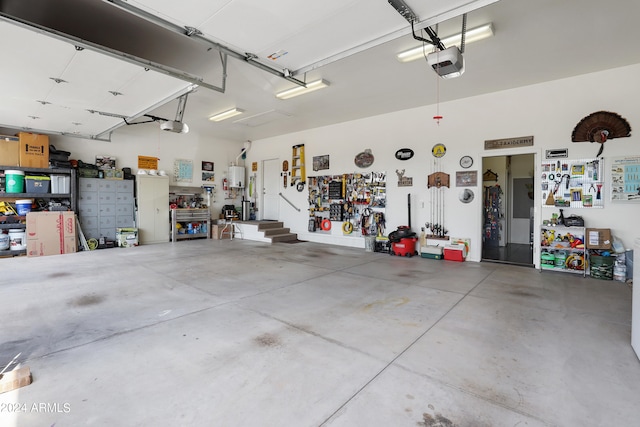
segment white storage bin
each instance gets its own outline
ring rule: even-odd
[[[70,193],[70,176],[63,174],[50,174],[51,182],[51,194],[66,194]]]

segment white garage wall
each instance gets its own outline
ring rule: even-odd
[[[95,163],[95,155],[102,155],[116,156],[116,168],[130,167],[133,174],[137,173],[138,156],[149,156],[159,158],[158,169],[165,170],[170,177],[170,185],[177,185],[193,187],[199,187],[204,184],[201,174],[201,161],[214,161],[215,185],[214,200],[212,204],[213,213],[220,213],[224,204],[233,204],[233,201],[225,200],[221,184],[222,180],[226,175],[228,165],[240,154],[243,144],[238,142],[222,140],[190,132],[186,134],[176,134],[161,130],[158,124],[150,123],[124,127],[113,133],[111,142],[103,142],[56,135],[50,136],[50,141],[57,149],[71,152],[71,158],[80,160],[91,164]],[[173,168],[175,159],[185,159],[193,161],[193,182],[189,184],[185,183],[176,184],[173,179]]]
[[[452,236],[471,238],[470,260],[479,262],[481,253],[482,213],[482,157],[531,153],[536,155],[536,163],[540,163],[545,149],[569,148],[569,158],[594,157],[600,147],[596,144],[570,142],[571,132],[580,119],[593,112],[603,110],[617,112],[628,120],[634,130],[640,123],[640,85],[637,78],[640,73],[640,64],[607,71],[444,103],[438,111],[445,117],[438,126],[434,121],[436,107],[432,105],[261,140],[254,141],[244,164],[270,159],[291,160],[291,146],[305,143],[308,175],[327,175],[364,171],[354,166],[354,156],[366,149],[371,149],[376,160],[370,170],[388,172],[387,233],[407,223],[407,193],[412,195],[412,229],[417,232],[429,218],[430,193],[426,186],[427,176],[435,170],[431,149],[437,143],[444,143],[448,149],[438,168],[451,175],[452,187],[445,190],[445,224]],[[229,163],[235,160],[245,142],[221,140],[212,135],[174,134],[162,131],[154,124],[123,127],[115,132],[110,143],[52,135],[51,141],[57,148],[73,152],[71,156],[93,164],[96,154],[117,156],[119,167],[131,167],[135,174],[138,155],[160,157],[159,168],[171,173],[175,158],[194,160],[194,186],[200,186],[200,162],[204,160],[215,162],[216,184],[220,184]],[[584,216],[587,226],[609,228],[629,249],[640,234],[635,220],[640,212],[640,204],[613,204],[607,201],[604,209],[565,209],[565,216],[574,213]],[[297,212],[283,200],[280,201],[280,220],[306,240],[364,247],[362,238],[342,237],[339,232],[328,236],[308,232],[307,191],[299,192],[292,186],[281,190],[302,212]],[[472,155],[475,164],[469,169],[478,171],[478,186],[473,189],[477,196],[470,204],[464,204],[458,201],[459,188],[455,188],[455,172],[461,170],[458,162],[462,155]],[[636,130],[631,137],[607,141],[604,153],[606,169],[608,158],[631,154],[640,155],[640,141]],[[484,151],[484,140],[525,136],[534,135],[534,147]],[[541,207],[540,171],[536,169],[536,227],[557,209]],[[312,156],[330,154],[330,169],[314,173],[311,167]],[[397,187],[396,169],[406,169],[405,176],[413,178],[414,187]],[[413,149],[416,155],[409,161],[395,160],[394,153],[404,147]],[[219,210],[231,201],[224,200],[222,190],[218,187],[213,208]],[[611,173],[607,170],[604,177],[609,182]],[[257,171],[259,189],[262,171]]]
[[[428,106],[262,140],[254,141],[247,162],[276,158],[280,161],[290,159],[292,145],[304,143],[309,165],[313,156],[330,154],[330,168],[317,174],[327,175],[361,171],[353,163],[354,156],[368,147],[377,159],[369,170],[388,172],[387,232],[407,223],[407,194],[412,193],[412,227],[416,232],[429,218],[429,192],[426,187],[427,175],[433,172],[432,146],[437,143],[444,143],[448,150],[442,161],[442,171],[451,174],[453,185],[460,157],[469,154],[475,159],[471,170],[479,171],[479,185],[474,190],[478,196],[481,189],[482,157],[531,153],[536,154],[536,227],[556,209],[542,208],[538,165],[543,158],[545,149],[569,148],[569,158],[595,157],[599,144],[571,143],[571,132],[580,119],[593,112],[601,110],[617,112],[627,119],[633,128],[640,125],[640,86],[636,77],[640,74],[640,64],[617,69],[440,104],[440,113],[445,117],[438,126],[434,121],[435,106]],[[458,201],[458,189],[453,186],[446,191],[445,203],[446,225],[452,236],[471,238],[470,260],[478,261],[481,255],[482,209],[481,197],[466,205]],[[588,227],[611,228],[614,235],[620,238],[627,248],[631,248],[635,238],[640,236],[637,225],[633,220],[640,212],[640,204],[613,204],[607,201],[605,209],[565,209],[565,215],[575,213],[584,217]],[[299,213],[281,199],[280,219],[303,239],[364,247],[363,239],[308,233],[307,191],[297,192],[295,188],[282,189],[284,195],[303,211]],[[640,139],[635,131],[630,138],[608,140],[603,155],[607,166],[607,158],[640,153]],[[525,136],[534,135],[534,147],[484,151],[484,140]],[[414,186],[397,188],[395,169],[406,169],[405,175],[414,179]],[[415,157],[407,161],[396,160],[393,153],[404,147],[414,149]],[[610,174],[607,169],[605,179],[609,182]],[[309,166],[307,174],[315,174]]]

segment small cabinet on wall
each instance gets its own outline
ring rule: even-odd
[[[170,236],[169,193],[169,178],[165,176],[137,175],[137,219],[138,235],[140,244],[149,244],[169,242]]]
[[[97,239],[104,238],[115,242],[117,228],[127,228],[134,227],[134,182],[130,180],[114,180],[94,178],[79,178],[79,186],[78,209],[80,224],[86,239],[93,238]]]

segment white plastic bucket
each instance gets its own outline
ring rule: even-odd
[[[0,233],[0,250],[8,250],[10,247],[10,239],[9,235],[4,233]]]
[[[32,199],[24,199],[22,200],[16,200],[15,205],[16,203],[16,208],[18,216],[24,216],[31,211],[31,208],[33,201]]]
[[[26,235],[25,230],[21,229],[9,229],[10,246],[10,250],[22,250],[26,249]]]
[[[24,192],[24,185],[25,173],[24,171],[10,170],[5,170],[6,186],[6,193],[20,193]]]

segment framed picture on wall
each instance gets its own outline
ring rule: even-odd
[[[214,162],[206,161],[202,161],[202,165],[201,167],[202,171],[213,172],[214,170]]]
[[[456,186],[461,187],[472,187],[477,186],[477,171],[456,171]]]
[[[313,170],[315,171],[329,169],[329,155],[322,155],[320,156],[314,156],[313,159]]]

